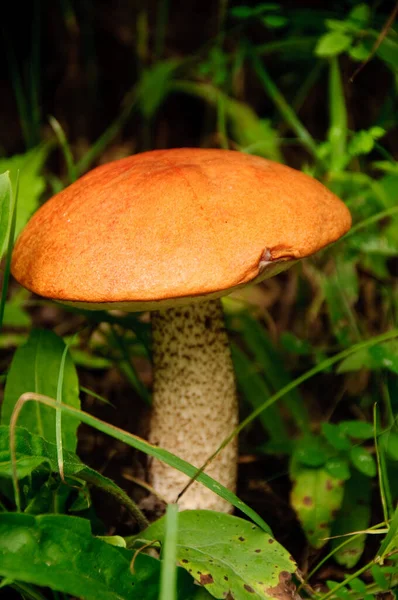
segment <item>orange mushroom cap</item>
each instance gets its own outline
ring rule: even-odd
[[[95,308],[114,303],[137,303],[139,309],[176,299],[184,299],[226,293],[232,288],[259,278],[264,268],[282,261],[293,261],[311,255],[343,235],[351,226],[350,213],[342,201],[315,179],[291,168],[259,157],[228,150],[183,148],[147,152],[112,162],[94,169],[48,201],[36,212],[17,240],[12,259],[12,274],[22,285],[39,295],[63,302],[82,303]]]

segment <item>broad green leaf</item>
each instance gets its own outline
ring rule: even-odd
[[[368,477],[375,477],[377,472],[377,468],[375,460],[368,450],[360,446],[353,446],[350,451],[350,456],[352,463],[357,470],[364,475]]]
[[[336,31],[332,31],[323,35],[319,40],[317,44],[315,49],[315,53],[317,56],[325,58],[337,56],[349,48],[352,42],[352,37],[344,33]]]
[[[56,445],[47,441],[38,435],[32,433],[23,427],[16,427],[15,434],[15,454],[18,478],[22,479],[30,474],[41,465],[47,467],[50,472],[58,473],[57,449]],[[85,465],[80,460],[74,453],[64,450],[64,477],[76,478],[96,486],[113,496],[131,512],[135,517],[139,519],[134,505],[124,491],[111,480]],[[9,427],[0,424],[0,477],[11,479],[12,474]]]
[[[15,155],[9,158],[0,158],[0,172],[9,170],[11,180],[14,184],[19,171],[19,183],[18,206],[16,225],[16,236],[20,232],[31,216],[39,206],[39,201],[46,187],[45,179],[41,174],[42,169],[49,152],[50,146],[47,144],[35,148],[22,155]]]
[[[36,516],[14,513],[0,514],[0,575],[9,579],[47,587],[87,600],[125,600],[132,598],[156,599],[160,562],[142,553],[136,557],[134,575],[130,569],[133,552],[115,547],[93,536],[88,521],[77,517],[58,515],[48,515]]]
[[[325,545],[330,534],[331,526],[337,512],[340,508],[343,498],[343,481],[333,477],[323,468],[306,468],[293,463],[291,476],[293,483],[291,495],[291,503],[297,514],[306,536],[310,544],[318,549]]]
[[[54,333],[46,330],[32,330],[27,342],[16,351],[7,377],[4,400],[2,408],[1,424],[9,424],[12,412],[19,397],[26,392],[33,392],[56,398],[59,375],[62,357],[65,347],[64,341]],[[29,402],[24,407],[19,418],[18,425],[24,426],[33,433],[37,433],[49,441],[55,442],[55,411],[37,402]],[[62,402],[76,408],[80,408],[78,380],[75,368],[69,355],[66,356],[62,392]],[[76,447],[78,420],[63,414],[62,423],[63,448],[74,451]]]
[[[371,515],[370,505],[371,491],[371,483],[369,479],[359,473],[353,473],[352,478],[345,484],[343,504],[332,529],[332,536],[342,536],[351,532],[362,531],[369,527]],[[354,567],[362,555],[365,546],[366,538],[366,534],[361,534],[351,540],[341,548],[337,549],[339,545],[348,538],[342,537],[337,537],[332,540],[332,549],[337,551],[333,554],[335,559],[340,565],[350,568]]]
[[[12,198],[12,193],[10,177],[8,172],[0,174],[0,256],[1,256],[5,247],[9,223],[10,217]]]
[[[216,598],[235,598],[239,600],[267,600],[283,598],[289,589],[291,574],[296,571],[296,565],[285,549],[268,534],[249,522],[234,516],[203,510],[181,511],[178,521],[177,558],[178,564],[185,569]],[[163,545],[165,537],[165,518],[161,518],[138,536],[139,540],[152,541],[159,540]],[[290,598],[294,593],[290,589]]]

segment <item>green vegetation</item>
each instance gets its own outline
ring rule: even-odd
[[[50,8],[70,53],[56,58],[69,76],[61,83],[75,101],[87,94],[78,115],[68,107],[68,95],[59,103],[44,100],[60,92],[43,74],[52,62],[40,41],[47,25],[40,2],[32,2],[28,62],[12,34],[4,35],[11,92],[15,98],[18,118],[20,140],[1,140],[0,177],[0,248],[3,257],[0,308],[1,381],[4,385],[0,431],[0,598],[174,600],[295,598],[290,573],[301,598],[355,600],[398,599],[398,280],[398,165],[397,160],[398,34],[389,2],[330,2],[311,10],[303,3],[234,3],[222,0],[192,12],[166,0],[158,0],[155,10],[132,0],[126,13],[119,14],[112,0],[107,8],[65,0]],[[140,438],[139,423],[150,404],[150,325],[145,315],[69,310],[30,295],[10,280],[10,260],[14,239],[40,204],[98,163],[147,149],[167,146],[209,146],[234,149],[287,163],[321,180],[346,202],[353,216],[353,229],[335,245],[277,277],[223,300],[241,403],[239,488],[236,496],[202,472],[196,479],[235,506],[236,516],[200,511],[179,512],[173,504],[160,519],[156,502],[147,499],[143,455],[154,456],[194,478],[195,467]],[[122,64],[107,64],[102,55],[112,47]],[[120,83],[115,100],[107,101],[114,80]]]

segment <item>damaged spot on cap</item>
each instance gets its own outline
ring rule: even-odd
[[[271,251],[269,248],[265,248],[260,258],[258,266],[259,270],[259,272],[261,272],[265,269],[271,264],[272,260],[272,256]]]

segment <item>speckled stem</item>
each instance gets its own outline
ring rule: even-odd
[[[238,415],[235,382],[227,334],[225,328],[220,300],[210,300],[181,307],[173,308],[153,313],[154,381],[153,410],[150,427],[150,442],[170,451],[199,468],[238,424]],[[174,502],[188,480],[186,476],[158,461],[153,459],[149,474],[152,485],[167,501]],[[234,440],[216,458],[205,471],[230,490],[235,490],[237,465],[237,444]],[[227,512],[232,509],[228,503],[199,483],[194,483],[182,497],[178,504],[184,509],[210,509]]]

